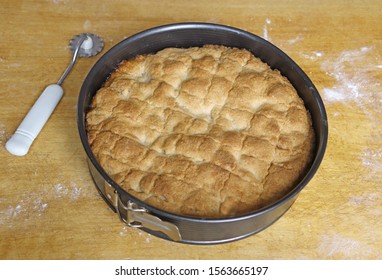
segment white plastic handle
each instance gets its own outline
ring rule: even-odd
[[[63,95],[63,89],[60,85],[56,84],[52,84],[47,86],[25,117],[19,126],[16,131],[7,142],[5,146],[8,151],[12,154],[19,156],[23,156],[27,154],[31,145],[47,121],[57,105],[61,99]]]

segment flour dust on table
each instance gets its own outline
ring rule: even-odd
[[[374,89],[381,85],[377,80],[376,82],[371,74],[376,68],[381,59],[375,56],[372,51],[375,47],[363,47],[353,50],[346,50],[337,55],[331,55],[322,63],[321,67],[326,73],[328,75],[334,78],[335,82],[334,86],[330,88],[325,88],[322,90],[324,101],[328,103],[337,102],[354,102],[368,113],[370,107],[378,112],[382,112],[382,100],[380,96],[381,92],[376,92]],[[354,64],[361,65],[365,65],[362,67],[358,67],[354,70]]]
[[[268,30],[272,30],[272,27],[270,27],[271,23],[271,19],[267,18],[266,17],[265,23],[263,27],[263,38],[268,41],[271,42],[272,40],[269,34]]]
[[[334,78],[335,84],[331,87],[323,88],[322,92],[324,101],[328,105],[339,102],[346,105],[352,106],[352,104],[356,104],[371,122],[374,129],[374,134],[370,138],[370,147],[364,150],[360,155],[360,160],[364,166],[370,170],[370,175],[374,176],[382,171],[382,149],[377,147],[382,147],[382,133],[381,124],[382,102],[382,86],[380,82],[376,77],[382,62],[382,58],[372,51],[377,47],[371,46],[365,46],[358,49],[344,51],[337,55],[332,55],[322,63],[321,68],[330,76]],[[354,65],[357,65],[356,70]]]
[[[368,245],[360,241],[335,233],[337,234],[328,234],[322,236],[318,250],[321,255],[327,257],[354,258],[356,255],[358,259],[362,259],[367,258],[371,255],[375,253],[374,249]]]
[[[50,185],[43,184],[40,191],[35,192],[28,190],[26,190],[12,198],[12,203],[9,198],[0,197],[0,225],[3,225],[9,228],[15,224],[19,224],[20,219],[24,222],[35,222],[41,219],[44,214],[52,203],[56,203],[62,201],[66,201],[70,203],[76,203],[79,199],[88,198],[99,194],[90,186],[91,183],[84,180],[76,181],[72,180],[68,182],[64,181]]]
[[[7,227],[12,227],[15,222],[22,220],[25,222],[32,220],[41,216],[45,212],[48,207],[47,200],[43,199],[41,193],[29,192],[18,195],[17,199],[18,203],[9,203],[8,199],[2,198],[0,201],[0,225]]]

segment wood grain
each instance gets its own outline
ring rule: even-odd
[[[381,84],[382,76],[382,5],[380,1],[264,1],[171,1],[170,6],[167,1],[90,1],[54,0],[26,1],[3,1],[0,13],[1,32],[0,49],[0,238],[0,259],[272,259],[380,259],[382,255],[382,128]],[[209,246],[196,246],[173,243],[124,226],[102,200],[95,189],[88,171],[85,154],[79,140],[76,123],[76,105],[79,91],[86,74],[99,57],[80,59],[64,83],[64,97],[25,158],[12,156],[4,149],[4,144],[47,84],[56,82],[70,61],[71,54],[67,46],[70,39],[76,34],[83,32],[95,32],[105,39],[105,51],[128,36],[152,27],[164,24],[190,21],[212,22],[238,27],[264,37],[283,50],[303,68],[318,88],[326,105],[329,122],[329,141],[326,155],[319,171],[284,217],[261,233],[233,243]]]

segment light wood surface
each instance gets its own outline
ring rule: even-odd
[[[0,143],[0,259],[339,259],[382,259],[382,21],[382,1],[372,1],[264,1],[143,1],[78,1],[70,0],[8,1],[2,0],[0,4]],[[76,34],[83,32],[97,33],[105,40],[105,51],[128,36],[155,26],[186,21],[199,21],[217,23],[238,27],[264,37],[283,50],[302,67],[318,88],[326,105],[329,123],[329,139],[327,151],[320,169],[287,214],[269,228],[254,236],[228,244],[205,246],[187,245],[166,241],[137,230],[123,226],[99,196],[90,177],[86,162],[86,157],[79,139],[76,122],[76,103],[81,85],[87,73],[99,57],[79,59],[72,72],[63,84],[65,94],[58,107],[25,157],[17,157],[9,154],[3,146],[46,85],[56,82],[68,64],[72,55],[67,46],[70,39]]]

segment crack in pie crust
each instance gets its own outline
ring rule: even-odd
[[[121,62],[92,100],[91,107],[86,116],[86,124],[90,146],[99,163],[115,182],[132,195],[150,205],[169,212],[186,216],[205,218],[220,218],[241,215],[268,205],[281,198],[291,190],[304,174],[312,159],[314,147],[314,134],[310,116],[295,89],[286,78],[246,50],[215,45],[207,45],[203,47],[181,48],[167,48],[154,54],[140,55],[132,59]]]

